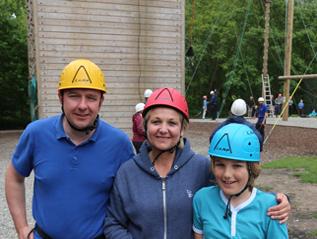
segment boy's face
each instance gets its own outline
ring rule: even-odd
[[[245,187],[248,182],[249,175],[247,165],[247,163],[243,161],[232,160],[220,158],[214,158],[213,166],[213,170],[216,181],[219,186],[222,190],[226,196],[234,195],[238,193]]]

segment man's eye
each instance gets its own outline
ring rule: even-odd
[[[91,96],[92,97],[88,97],[88,100],[92,101],[96,101],[97,99],[97,97]]]

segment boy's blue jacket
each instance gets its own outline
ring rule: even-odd
[[[189,141],[185,139],[185,145],[183,149],[178,149],[176,155],[172,168],[165,180],[159,176],[155,170],[149,158],[148,153],[150,148],[146,141],[142,146],[140,153],[133,158],[133,160],[129,160],[121,166],[117,174],[111,195],[105,226],[105,234],[107,238],[114,239],[174,239],[178,238],[185,239],[192,239],[192,221],[193,217],[192,202],[193,196],[196,191],[209,183],[210,175],[210,160],[193,152],[190,147]]]

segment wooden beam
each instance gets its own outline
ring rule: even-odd
[[[285,50],[284,71],[284,75],[290,75],[291,73],[291,68],[292,48],[292,41],[293,25],[294,5],[294,0],[288,0],[287,13],[287,31],[285,43]],[[286,121],[288,120],[288,105],[289,97],[290,81],[291,80],[287,79],[284,82],[284,90],[285,102],[283,105],[283,120]]]
[[[286,79],[293,80],[308,79],[313,79],[317,78],[317,74],[308,74],[306,75],[300,75],[284,76],[279,76],[278,79],[283,80],[288,80]]]

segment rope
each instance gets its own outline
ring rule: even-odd
[[[293,96],[299,87],[299,86],[301,83],[303,79],[304,78],[301,78],[296,86],[288,100],[285,104],[280,114],[273,125],[273,126],[269,132],[263,143],[263,145],[265,144],[272,133],[277,124],[280,120],[281,118],[281,114],[282,116],[287,107],[289,107],[289,100],[294,97]]]
[[[242,63],[244,72],[245,72],[248,85],[250,93],[251,93],[251,95],[253,98],[254,100],[254,97],[252,89],[248,75],[247,70],[246,72],[246,68],[244,62],[244,58],[242,54],[241,47],[239,47],[239,54],[241,58]],[[255,102],[253,99],[253,103],[255,104]]]
[[[200,56],[198,63],[195,68],[194,72],[189,82],[185,91],[185,96],[187,92],[188,91],[192,81],[193,80],[195,76],[199,66],[201,62],[203,57],[205,54],[205,52],[209,43],[209,41],[213,32],[214,31],[210,31],[208,36],[204,44],[204,48]],[[216,23],[215,25],[217,25]]]
[[[237,66],[238,58],[239,54],[239,50],[241,47],[242,42],[244,35],[247,23],[248,18],[249,16],[252,3],[252,2],[253,1],[249,0],[243,26],[241,34],[239,39],[237,43],[237,48],[233,65],[233,71],[232,71],[228,74],[229,76],[229,78],[227,82],[227,86],[225,89],[225,93],[223,94],[222,101],[219,111],[218,115],[221,115],[224,105],[226,101],[226,97],[227,97],[232,84],[232,78],[235,72],[235,70]]]

